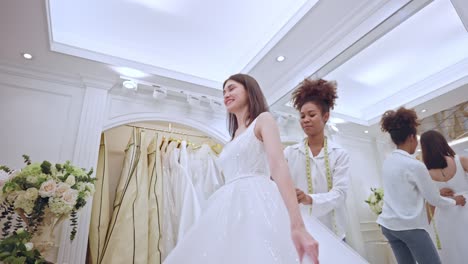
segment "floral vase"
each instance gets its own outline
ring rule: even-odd
[[[32,236],[31,241],[36,249],[40,252],[43,258],[49,262],[56,263],[58,253],[59,245],[59,238],[57,233],[58,229],[63,221],[69,217],[65,216],[57,217],[54,213],[53,215],[47,207],[44,212],[44,216],[42,221],[37,227],[36,231],[32,232]],[[20,216],[25,220],[25,215],[19,211]],[[28,230],[32,229],[28,225]],[[25,223],[29,223],[26,220]]]

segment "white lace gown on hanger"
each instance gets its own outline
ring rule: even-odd
[[[467,243],[468,233],[468,206],[455,206],[457,207],[441,208],[436,208],[434,219],[439,236],[442,248],[439,252],[442,263],[451,264],[460,264],[468,262],[468,247]],[[459,157],[455,155],[456,173],[448,182],[436,182],[439,189],[446,188],[452,189],[456,195],[464,195],[467,200],[468,198],[468,176],[461,164]]]
[[[229,264],[266,264],[279,263],[288,264],[299,263],[297,254],[291,239],[290,228],[290,223],[287,211],[276,184],[271,179],[263,143],[258,140],[254,133],[255,120],[242,134],[226,145],[219,159],[219,165],[225,176],[226,184],[215,192],[208,201],[206,207],[199,219],[185,237],[177,245],[163,263],[168,264],[216,264],[220,263]],[[321,263],[357,263],[346,259],[345,245],[316,220],[313,226],[314,235],[320,244]],[[344,259],[340,254],[344,253]]]

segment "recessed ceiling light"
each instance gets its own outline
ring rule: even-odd
[[[283,56],[279,56],[275,59],[279,62],[281,62],[285,60],[285,57]]]
[[[137,88],[137,83],[135,81],[129,80],[127,80],[123,82],[123,87],[128,88],[126,89],[131,89],[136,90]]]
[[[425,109],[422,109],[421,112],[424,113],[428,110]]]
[[[365,130],[364,133],[368,134],[370,132],[367,130]]]
[[[30,60],[34,57],[30,54],[28,53],[27,53],[22,53],[23,58]]]

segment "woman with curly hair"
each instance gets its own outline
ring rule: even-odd
[[[330,109],[333,109],[337,97],[336,82],[323,80],[313,80],[305,79],[293,93],[293,105],[300,113],[300,124],[307,137],[302,142],[288,147],[284,151],[296,189],[297,199],[299,203],[304,222],[310,223],[316,216],[320,222],[326,226],[341,239],[345,240],[345,230],[347,223],[346,201],[349,179],[349,157],[347,151],[324,135],[324,128],[330,116]]]
[[[463,195],[468,199],[468,157],[456,155],[454,151],[448,144],[446,140],[442,134],[434,130],[430,130],[423,133],[420,140],[423,160],[433,180],[437,186],[442,196],[449,197],[453,197],[457,195]],[[434,215],[434,220],[438,236],[436,240],[439,244],[441,248],[439,252],[443,263],[449,263],[458,264],[465,263],[468,259],[468,252],[466,242],[468,231],[466,225],[468,222],[468,208],[457,208],[451,207],[445,208],[441,207],[436,209]]]
[[[411,156],[415,153],[418,143],[417,136],[417,128],[419,124],[415,110],[406,109],[402,107],[395,111],[391,110],[384,113],[380,123],[382,131],[389,133],[397,148],[384,162],[382,171],[383,187],[385,192],[383,210],[376,222],[381,225],[382,232],[388,240],[397,259],[398,263],[422,263],[426,264],[441,263],[438,253],[427,231],[428,225],[425,207],[425,200],[435,206],[443,208],[466,204],[463,195],[451,198],[441,197],[424,164]]]

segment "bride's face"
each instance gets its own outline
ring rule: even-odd
[[[248,103],[247,92],[245,88],[242,84],[232,80],[228,80],[225,85],[223,92],[224,98],[224,103],[226,108],[229,113],[233,113],[241,111],[246,107]]]

